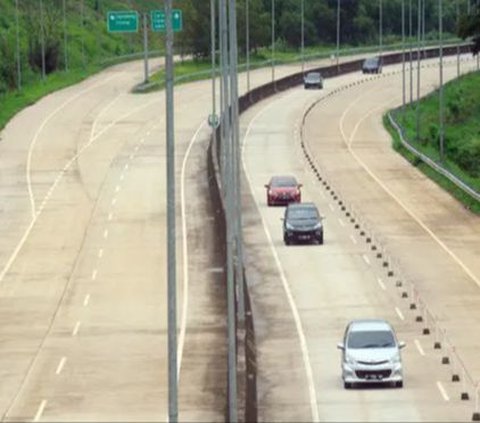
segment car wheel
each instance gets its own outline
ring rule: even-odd
[[[323,236],[323,234],[317,237],[318,244],[319,243],[321,245],[324,243]]]
[[[397,381],[395,384],[396,387],[399,388],[403,388],[403,381]]]
[[[351,389],[353,386],[354,385],[350,382],[344,382],[344,388],[347,389]]]
[[[286,246],[291,245],[291,241],[288,237],[284,236],[284,242]]]

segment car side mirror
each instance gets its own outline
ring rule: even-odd
[[[337,346],[337,348],[341,350],[345,350],[345,347],[343,343],[338,343]]]
[[[401,349],[405,347],[406,345],[407,344],[403,341],[400,341],[398,344],[399,349]]]
[[[266,184],[263,186],[268,189],[270,187],[268,186],[270,185]]]
[[[302,186],[304,185],[300,183],[299,185],[298,183],[298,188],[304,187]]]
[[[283,221],[286,219],[283,217],[281,217],[280,220]]]

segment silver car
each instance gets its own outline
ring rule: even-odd
[[[399,388],[403,387],[403,373],[400,349],[405,346],[405,342],[398,342],[394,331],[390,324],[383,320],[354,320],[349,323],[345,331],[343,343],[339,343],[337,347],[342,351],[341,370],[345,389],[352,388],[354,384],[369,383],[390,383]]]

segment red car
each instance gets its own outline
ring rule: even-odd
[[[301,193],[300,189],[302,185],[298,183],[294,176],[273,176],[265,187],[267,190],[267,200],[268,206],[277,205],[286,205],[293,202],[301,202]]]

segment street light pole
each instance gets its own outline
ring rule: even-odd
[[[175,208],[175,155],[174,132],[174,89],[173,39],[172,16],[172,0],[165,0],[166,42],[165,71],[166,69],[166,136],[167,140],[166,147],[167,199],[167,266],[168,328],[168,408],[169,422],[174,423],[178,422],[178,386],[177,353],[177,317],[176,270],[176,231]]]
[[[337,74],[339,71],[339,58],[340,38],[340,1],[342,0],[337,0],[337,27],[336,46],[336,58]]]
[[[64,37],[64,63],[66,73],[68,70],[68,56],[67,35],[67,30],[66,9],[66,0],[63,0],[63,17]]]
[[[17,89],[20,90],[21,88],[21,61],[20,46],[19,25],[19,17],[18,4],[18,0],[15,0],[16,13],[15,17],[16,21],[16,44],[17,74]]]
[[[272,36],[271,34],[272,42],[272,49],[271,47],[272,53],[272,82],[275,83],[275,0],[271,0],[271,26]]]
[[[405,0],[402,0],[401,8],[402,30],[402,104],[403,112],[405,112],[406,95],[405,91],[406,87],[405,72]]]
[[[215,0],[210,0],[211,31],[211,68],[212,90],[212,120],[213,145],[216,146],[216,135],[217,131],[216,122],[216,58],[216,33],[215,22],[216,18],[215,7]]]
[[[443,162],[444,158],[444,122],[443,99],[443,19],[442,0],[438,0],[439,16],[439,50],[440,64],[439,68],[440,72],[439,103],[439,136],[440,158]]]
[[[461,76],[460,75],[460,45],[458,42],[456,47],[457,57],[457,77]],[[459,20],[459,0],[456,0],[456,22],[458,28]]]
[[[302,66],[302,75],[304,72],[304,26],[304,0],[301,0],[301,46]]]
[[[46,73],[45,52],[45,34],[44,15],[43,0],[40,0],[40,9],[41,31],[41,54],[42,76],[43,81],[46,77]]]
[[[379,0],[379,54],[380,58],[382,56],[383,42],[383,13],[382,0]]]
[[[416,114],[416,137],[417,143],[420,139],[420,80],[421,50],[421,39],[422,35],[421,31],[422,31],[421,25],[422,19],[422,3],[421,5],[422,0],[418,0],[417,17],[418,24],[417,31],[417,91]]]
[[[413,43],[412,38],[413,34],[412,23],[412,0],[409,0],[409,65],[410,87],[410,106],[412,105],[413,101]]]
[[[249,23],[249,0],[246,0],[245,4],[246,26],[246,54],[247,86],[247,91],[249,94],[250,90],[250,44]]]

